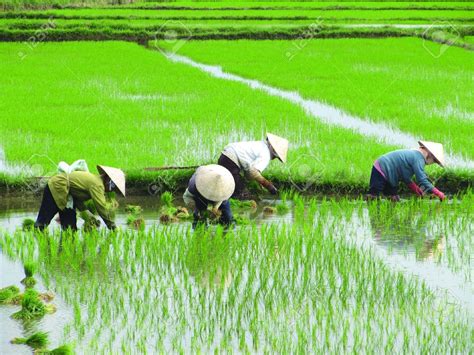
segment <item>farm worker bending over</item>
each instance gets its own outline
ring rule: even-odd
[[[199,167],[190,179],[188,186],[183,196],[184,202],[189,206],[194,207],[194,215],[193,229],[200,223],[205,223],[206,216],[204,214],[210,204],[213,206],[212,211],[215,215],[219,209],[221,214],[219,222],[224,225],[229,226],[233,221],[233,217],[228,199],[230,198],[234,191],[235,185],[232,175],[227,169],[218,165],[213,164]]]
[[[388,153],[376,160],[372,169],[370,180],[370,188],[367,197],[369,199],[377,198],[382,193],[390,196],[392,200],[399,201],[398,190],[399,181],[405,182],[410,189],[419,196],[423,196],[426,193],[431,193],[437,196],[441,200],[445,200],[445,195],[431,184],[424,170],[425,164],[429,165],[435,163],[444,168],[444,154],[442,144],[425,141],[419,141],[420,146],[416,149],[408,150],[399,150]],[[418,185],[411,180],[414,174]]]
[[[59,212],[60,220],[62,229],[70,228],[76,231],[76,208],[82,211],[87,210],[83,202],[92,199],[98,213],[106,224],[109,229],[115,229],[114,217],[114,213],[112,204],[106,202],[105,193],[117,189],[125,197],[125,176],[122,170],[110,167],[98,165],[99,176],[85,171],[74,171],[69,174],[65,173],[58,174],[50,178],[44,191],[41,205],[35,225],[36,228],[43,230],[48,226],[55,214]],[[74,205],[71,209],[66,207],[69,194],[73,197]]]
[[[258,141],[251,141],[231,143],[225,147],[218,160],[218,164],[228,169],[231,173],[234,179],[236,188],[233,196],[238,196],[242,193],[243,187],[243,182],[240,174],[242,169],[248,178],[255,180],[268,190],[271,194],[276,194],[278,191],[274,185],[268,180],[263,177],[261,173],[267,168],[271,160],[278,158],[281,162],[285,163],[287,158],[288,144],[288,140],[272,134],[268,132],[266,140]]]

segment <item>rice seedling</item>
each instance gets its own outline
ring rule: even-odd
[[[13,314],[11,318],[16,319],[29,320],[43,317],[46,313],[53,313],[56,311],[56,307],[51,304],[44,304],[41,300],[39,296],[38,292],[33,289],[27,289],[24,294],[21,303],[21,310]]]
[[[15,338],[10,342],[13,344],[24,344],[29,346],[35,349],[42,349],[46,347],[49,341],[48,337],[48,333],[44,332],[37,332],[26,338]]]
[[[143,217],[132,214],[131,214],[127,216],[127,225],[137,230],[143,230],[145,227],[145,222],[143,218]]]
[[[277,212],[277,208],[270,206],[265,206],[263,209],[263,213],[267,215],[271,215],[276,213]]]
[[[0,305],[9,304],[15,303],[20,293],[20,291],[18,287],[14,286],[9,286],[0,289]]]
[[[25,262],[24,267],[25,276],[27,276],[20,282],[23,284],[28,288],[34,287],[35,283],[36,285],[36,281],[33,276],[34,274],[37,270],[37,264],[34,262],[28,261],[30,262]]]
[[[141,214],[143,212],[143,208],[141,206],[135,205],[126,205],[125,210],[127,213],[137,215]]]
[[[294,212],[294,224],[256,226],[252,223],[225,234],[221,227],[192,233],[188,226],[176,225],[144,231],[120,231],[105,238],[103,232],[81,236],[62,246],[61,253],[51,252],[59,248],[59,234],[30,241],[27,235],[3,236],[0,240],[1,249],[11,257],[27,257],[35,252],[42,261],[42,273],[53,277],[57,292],[77,310],[77,321],[71,322],[71,331],[77,332],[78,352],[158,351],[179,351],[187,334],[187,349],[191,351],[247,351],[252,352],[295,351],[342,352],[352,345],[370,352],[432,350],[464,352],[469,348],[472,326],[465,311],[440,294],[436,293],[421,280],[391,269],[372,249],[358,243],[365,234],[372,235],[371,219],[375,230],[379,221],[387,221],[386,232],[412,215],[413,228],[424,228],[420,220],[433,221],[433,230],[443,229],[471,209],[472,197],[462,198],[460,204],[437,204],[430,201],[409,200],[396,205],[384,202],[368,205],[362,200],[306,200],[301,211],[301,195],[291,196]],[[215,336],[217,329],[226,335],[216,341]],[[458,226],[469,232],[469,224],[464,223]],[[143,329],[156,329],[153,335]],[[119,327],[121,331],[106,331]]]
[[[235,208],[238,209],[256,209],[257,207],[257,202],[254,200],[242,200],[232,199],[232,197],[229,201],[230,204],[233,209]]]
[[[286,192],[282,192],[280,195],[281,199],[276,205],[275,207],[278,214],[285,214],[289,212],[290,208],[289,203],[288,205],[287,199],[288,193]]]
[[[35,351],[35,354],[40,355],[72,355],[75,353],[73,348],[70,344],[60,345],[59,347],[52,350],[39,350]]]

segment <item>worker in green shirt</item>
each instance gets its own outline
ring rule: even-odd
[[[444,152],[442,144],[433,142],[423,141],[419,141],[419,148],[409,150],[407,149],[394,151],[386,154],[375,161],[371,171],[369,194],[365,197],[369,200],[377,198],[381,194],[387,195],[394,201],[399,201],[398,188],[399,182],[403,181],[407,186],[411,190],[419,196],[427,194],[433,194],[441,200],[445,199],[444,193],[439,190],[429,181],[424,169],[425,165],[436,163],[444,168]],[[416,184],[412,179],[414,175],[416,178]]]
[[[70,173],[60,173],[50,178],[45,188],[41,205],[35,225],[36,228],[43,230],[48,226],[54,216],[59,212],[60,220],[62,229],[68,229],[77,230],[76,208],[81,211],[86,211],[85,202],[91,199],[93,201],[98,213],[109,229],[116,229],[114,221],[115,217],[113,205],[106,201],[105,192],[109,192],[117,190],[125,197],[125,175],[121,169],[98,165],[99,176],[85,171],[74,171]],[[72,205],[68,201],[70,195],[72,198]]]

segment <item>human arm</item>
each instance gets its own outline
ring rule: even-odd
[[[412,181],[408,185],[407,183],[407,187],[420,197],[423,196],[423,192],[416,183]]]
[[[103,220],[109,229],[113,230],[116,229],[115,220],[115,212],[113,204],[107,202],[105,196],[105,190],[103,185],[96,185],[91,187],[89,192],[96,208],[97,212]]]
[[[262,186],[267,189],[270,193],[275,194],[277,194],[278,191],[274,185],[270,181],[266,179],[261,175],[260,171],[254,168],[250,168],[247,172],[247,176],[251,179],[255,180]]]
[[[424,170],[424,164],[421,162],[417,162],[413,165],[413,169],[416,179],[416,180],[420,188],[423,193],[430,193],[435,188],[429,180]]]

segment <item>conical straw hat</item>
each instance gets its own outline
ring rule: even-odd
[[[196,187],[199,193],[205,198],[210,201],[215,202],[223,201],[229,199],[232,195],[235,189],[235,182],[232,175],[225,167],[214,164],[199,167],[196,172]]]
[[[119,169],[116,168],[99,165],[97,165],[97,170],[98,168],[99,173],[107,175],[117,187],[123,196],[125,196],[125,175],[123,171]]]
[[[270,145],[271,145],[277,156],[283,163],[286,163],[287,157],[288,147],[289,143],[288,140],[270,133],[267,133],[267,138]]]
[[[436,163],[443,167],[445,166],[444,152],[443,145],[439,143],[427,141],[420,141],[418,142],[420,146],[425,148],[434,156],[435,160]]]

